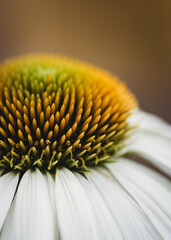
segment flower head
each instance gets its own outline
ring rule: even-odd
[[[87,170],[88,165],[96,165],[107,160],[117,151],[129,129],[127,121],[130,110],[136,106],[136,101],[123,84],[113,77],[101,71],[80,63],[59,58],[41,57],[30,57],[7,64],[1,67],[0,98],[1,117],[0,140],[2,157],[1,166],[7,170],[14,169],[24,171],[35,166],[42,170],[54,171],[59,167],[63,166],[80,170]]]
[[[171,146],[171,128],[160,120],[139,110],[136,100],[124,84],[116,78],[105,72],[88,65],[71,60],[49,56],[29,56],[8,62],[0,66],[0,184],[0,211],[2,211],[0,219],[0,239],[50,239],[163,239],[169,239],[169,218],[171,211],[167,209],[166,204],[171,197],[168,187],[168,180],[150,168],[141,164],[131,160],[127,156],[139,155],[166,173],[170,175],[171,163],[171,154],[169,150]],[[161,191],[162,195],[158,196],[157,191]],[[157,218],[162,215],[162,221]],[[158,127],[163,130],[158,132]]]

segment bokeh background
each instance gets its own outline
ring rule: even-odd
[[[80,59],[101,67],[120,77],[130,88],[135,94],[142,108],[147,111],[152,112],[162,117],[171,123],[171,18],[171,0],[113,0],[96,1],[90,0],[38,0],[0,0],[0,61],[12,57],[31,52],[46,52],[69,56]]]

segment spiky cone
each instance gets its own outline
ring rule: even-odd
[[[170,174],[171,164],[171,154],[169,149],[171,145],[171,128],[156,117],[146,114],[140,110],[134,97],[122,82],[105,72],[83,63],[54,56],[28,56],[4,63],[0,67],[0,169],[1,173],[0,182],[0,209],[1,213],[0,222],[1,239],[51,239],[170,239],[169,217],[171,212],[165,205],[171,199],[169,185],[169,181],[166,176]],[[150,162],[166,174],[165,177],[151,169],[151,166],[143,166],[146,161]],[[139,164],[129,159],[137,155],[147,158]],[[163,194],[158,196],[156,189]],[[160,214],[161,219],[157,219]]]

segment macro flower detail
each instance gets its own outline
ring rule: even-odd
[[[131,94],[127,91],[126,87],[115,79],[92,69],[78,64],[79,63],[48,59],[25,59],[24,63],[18,62],[4,66],[1,71],[0,101],[1,115],[0,119],[1,123],[0,131],[1,135],[0,141],[3,158],[1,162],[1,166],[14,169],[25,170],[33,166],[46,170],[52,170],[59,166],[65,166],[68,168],[76,168],[82,170],[86,170],[88,165],[95,165],[108,159],[118,148],[129,129],[128,123],[126,122],[129,112],[136,104],[136,102]]]
[[[171,187],[170,183],[171,171],[171,126],[157,117],[146,113],[140,109],[134,96],[120,80],[101,70],[89,65],[73,60],[52,56],[28,56],[4,63],[0,67],[0,239],[6,240],[73,239],[167,239],[171,239]]]

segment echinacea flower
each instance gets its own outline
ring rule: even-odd
[[[76,61],[48,56],[30,56],[7,62],[0,66],[0,240],[85,240],[94,240],[98,239],[113,240],[128,239],[132,240],[171,239],[171,186],[169,178],[171,174],[171,127],[160,119],[139,109],[137,102],[126,86],[117,79],[109,74],[93,67]]]

